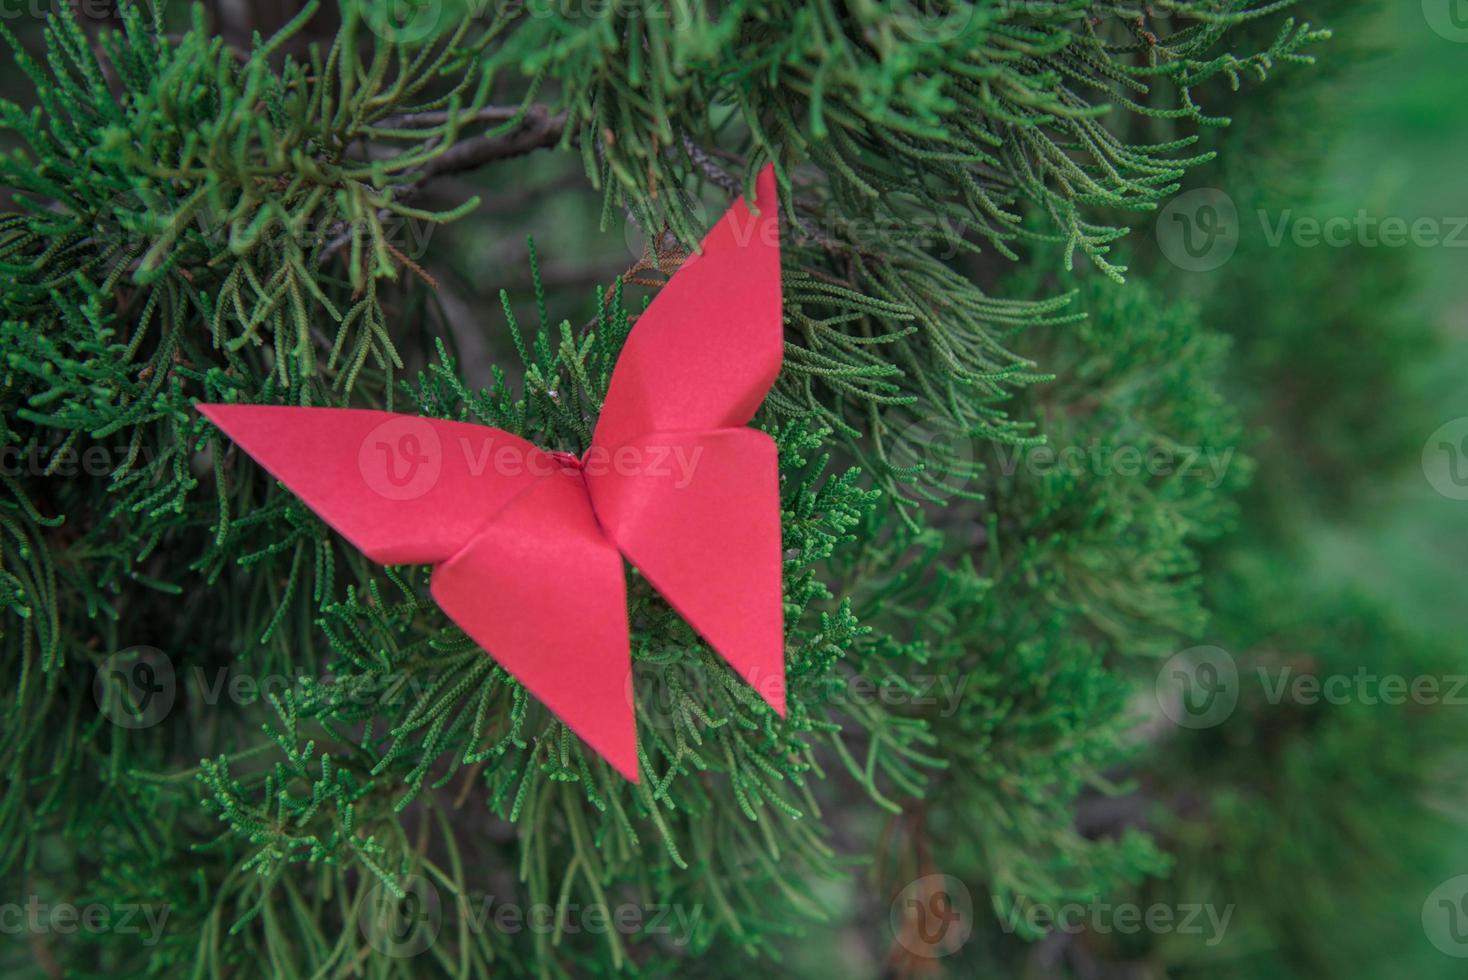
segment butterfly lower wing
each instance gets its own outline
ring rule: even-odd
[[[710,430],[747,424],[779,373],[783,351],[779,234],[774,168],[767,166],[757,179],[757,216],[741,198],[705,237],[699,254],[690,256],[662,288],[632,330],[615,367],[593,443],[612,450],[652,431]]]
[[[609,454],[587,454],[586,480],[602,531],[714,649],[782,716],[785,711],[784,643],[780,509],[776,445],[767,434],[747,427],[694,433],[652,434]]]
[[[542,452],[518,437],[487,426],[367,410],[246,405],[200,404],[196,408],[362,552],[381,564],[432,563],[450,558],[494,512],[532,485]],[[546,474],[559,469],[552,462],[539,467]]]
[[[621,556],[601,532],[580,477],[570,474],[542,480],[504,507],[460,553],[434,570],[430,589],[437,602],[462,629],[578,735],[628,779],[637,782],[638,772],[624,571]]]

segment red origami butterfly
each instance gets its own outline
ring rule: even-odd
[[[742,198],[730,209],[637,321],[619,358],[590,447],[582,457],[543,451],[508,432],[480,425],[367,410],[202,404],[197,408],[367,556],[382,564],[433,563],[431,592],[449,617],[629,780],[638,780],[624,556],[779,714],[786,712],[777,449],[769,435],[746,427],[780,370],[783,346],[778,229],[773,170],[767,166],[757,179],[757,217]]]

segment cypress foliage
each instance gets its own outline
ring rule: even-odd
[[[1290,742],[1269,785],[1245,794],[1248,706],[1214,744],[1139,737],[1138,701],[1171,653],[1221,636],[1236,650],[1276,631],[1248,577],[1282,563],[1264,521],[1232,536],[1257,457],[1269,472],[1247,513],[1274,514],[1281,447],[1259,435],[1268,400],[1239,395],[1240,366],[1275,384],[1317,339],[1243,323],[1218,296],[1182,301],[1132,228],[1216,159],[1231,112],[1255,113],[1279,75],[1299,85],[1327,33],[1292,15],[1290,0],[994,0],[949,4],[622,0],[604,5],[429,3],[408,12],[348,1],[294,5],[284,20],[243,38],[206,7],[121,4],[101,29],[61,9],[42,22],[0,27],[27,88],[0,106],[0,405],[0,598],[7,677],[0,745],[0,869],[16,894],[158,915],[148,938],[119,928],[44,936],[0,964],[80,975],[228,976],[741,975],[764,964],[819,976],[856,922],[859,969],[920,974],[933,965],[890,901],[910,880],[937,873],[964,882],[980,914],[952,969],[1017,971],[1054,946],[1028,912],[1105,895],[1228,893],[1252,863],[1273,861],[1271,823],[1334,774]],[[642,784],[619,779],[435,607],[424,567],[374,567],[191,409],[197,401],[374,407],[494,425],[553,449],[584,450],[621,344],[647,300],[767,161],[782,186],[786,367],[756,421],[779,445],[790,716],[777,718],[634,571],[628,579]],[[1342,717],[1322,736],[1340,757],[1385,738],[1391,751],[1361,779],[1360,794],[1417,792],[1427,729],[1375,730]],[[1412,646],[1387,614],[1312,594],[1308,614],[1280,625],[1301,643]],[[1215,810],[1115,819],[1139,787],[1219,796]],[[1345,447],[1354,422],[1298,420],[1293,439]],[[1331,964],[1308,920],[1284,963]],[[1192,950],[1124,950],[1109,959],[1195,966]],[[1317,813],[1296,834],[1338,818],[1331,840],[1364,834],[1355,814]],[[1385,424],[1370,442],[1383,460],[1400,458],[1401,435]],[[1316,876],[1326,857],[1288,855],[1275,866]],[[638,914],[625,928],[593,920],[625,908]]]

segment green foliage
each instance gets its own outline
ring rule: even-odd
[[[951,441],[980,437],[1011,445],[1034,444],[1031,423],[996,404],[1044,374],[1007,348],[1015,330],[1049,324],[1063,302],[997,298],[951,268],[955,257],[1018,258],[1020,248],[1058,240],[1068,268],[1077,248],[1119,282],[1121,269],[1106,258],[1125,228],[1103,223],[1105,211],[1152,211],[1190,167],[1209,159],[1186,128],[1219,126],[1228,120],[1203,112],[1193,93],[1216,79],[1263,78],[1274,64],[1309,62],[1308,47],[1329,35],[1287,19],[1257,52],[1238,56],[1218,46],[1228,28],[1272,15],[1289,4],[1240,1],[1152,3],[987,1],[946,5],[853,3],[632,4],[588,30],[571,30],[556,16],[534,19],[509,35],[503,58],[560,81],[568,130],[579,132],[587,176],[605,189],[605,216],[627,207],[647,229],[661,229],[690,245],[698,239],[700,187],[732,195],[743,183],[724,161],[744,160],[748,174],[767,159],[779,167],[788,227],[787,247],[809,274],[788,297],[794,328],[784,380],[773,404],[820,412],[900,499],[935,500],[932,484],[973,479],[970,466],[935,458],[926,472],[903,465],[912,438],[903,420],[916,416]],[[1175,125],[1176,139],[1129,142],[1117,132],[1127,116]]]
[[[1216,50],[1227,27],[1270,15],[1285,4],[1170,2],[1141,13],[1125,3],[963,3],[935,24],[916,7],[696,3],[667,7],[655,0],[578,15],[552,8],[501,9],[479,33],[469,18],[442,17],[447,33],[383,30],[371,11],[345,5],[342,27],[325,53],[273,58],[309,20],[310,8],[272,40],[235,53],[198,23],[175,45],[133,11],[98,63],[68,18],[51,25],[49,71],[26,65],[54,129],[13,107],[3,121],[32,152],[6,166],[5,181],[49,207],[12,217],[3,262],[35,310],[79,270],[106,288],[128,281],[144,287],[134,300],[158,326],[165,359],[184,320],[199,315],[211,325],[211,342],[230,353],[268,341],[279,383],[295,390],[303,378],[348,393],[367,364],[385,373],[402,366],[376,290],[416,264],[400,247],[403,224],[447,221],[474,208],[472,198],[439,213],[412,204],[424,177],[459,166],[453,156],[486,118],[499,123],[479,140],[514,131],[527,120],[523,106],[543,90],[594,184],[604,188],[603,224],[625,207],[645,228],[692,245],[704,224],[694,208],[704,187],[728,199],[767,158],[780,166],[796,275],[789,285],[792,343],[775,407],[823,417],[899,499],[932,499],[931,484],[974,475],[947,460],[918,473],[903,464],[908,412],[956,439],[979,436],[1011,444],[1033,443],[1034,432],[997,403],[1044,374],[1006,348],[1014,330],[1050,323],[1064,301],[992,297],[949,260],[982,252],[1013,259],[1023,245],[1058,239],[1120,277],[1104,257],[1124,229],[1094,220],[1105,209],[1151,210],[1205,154],[1188,153],[1196,132],[1160,143],[1124,144],[1106,121],[1120,113],[1196,128],[1225,121],[1202,112],[1191,93],[1215,78],[1262,77],[1274,63],[1310,60],[1303,50],[1326,35],[1288,21],[1253,55]],[[527,77],[522,111],[496,113],[484,103],[497,75]],[[120,76],[136,97],[114,102],[102,84],[104,69]],[[386,39],[361,52],[369,26]],[[1044,216],[1040,230],[1025,225],[1026,212]]]
[[[207,322],[209,343],[229,356],[269,340],[280,383],[317,374],[315,323],[332,323],[325,371],[341,390],[349,389],[365,363],[400,366],[374,294],[376,279],[396,277],[405,260],[391,239],[391,227],[404,221],[445,221],[476,206],[473,198],[447,214],[412,208],[405,178],[450,152],[461,116],[481,108],[489,82],[462,43],[467,23],[440,46],[411,53],[385,44],[366,63],[357,59],[357,22],[349,17],[331,50],[273,67],[272,56],[316,10],[312,3],[278,35],[241,56],[210,35],[198,8],[192,28],[172,43],[136,7],[123,7],[124,29],[101,39],[99,58],[70,16],[53,16],[46,29],[47,56],[44,68],[23,55],[17,41],[7,33],[40,103],[29,112],[5,103],[0,123],[29,148],[0,163],[0,174],[22,210],[8,217],[0,268],[12,278],[7,302],[12,315],[49,319],[56,292],[71,293],[81,278],[108,292],[119,290],[141,317],[135,344],[154,349],[157,385],[168,376],[156,359],[171,359],[185,321]],[[444,125],[407,134],[423,143],[386,159],[353,159],[347,152],[354,142],[373,136],[404,138],[387,117],[448,107]],[[114,100],[103,72],[114,74],[130,95]]]
[[[1187,940],[1167,957],[1197,977],[1271,977],[1283,974],[1373,978],[1401,963],[1400,937],[1418,933],[1423,900],[1445,876],[1441,846],[1461,829],[1446,807],[1446,788],[1461,782],[1461,746],[1468,735],[1461,712],[1461,656],[1406,629],[1370,598],[1345,589],[1300,583],[1281,554],[1235,555],[1212,589],[1219,618],[1211,636],[1234,655],[1240,675],[1240,700],[1234,716],[1217,728],[1178,733],[1173,751],[1161,759],[1148,791],[1159,798],[1208,799],[1207,807],[1186,817],[1161,806],[1159,833],[1180,861],[1176,883],[1186,883],[1187,900],[1236,904],[1229,942],[1212,948]],[[1303,679],[1324,682],[1326,691],[1351,692],[1345,702],[1271,697],[1271,691]],[[1392,677],[1405,684],[1424,677],[1438,684],[1435,704],[1392,704]],[[1153,900],[1177,899],[1179,884],[1155,884]],[[1276,593],[1288,581],[1298,582],[1284,596]]]
[[[287,681],[237,721],[263,719],[269,741],[219,756],[207,749],[198,769],[205,805],[227,828],[207,849],[221,864],[200,866],[197,895],[174,911],[213,939],[167,959],[213,970],[256,958],[303,956],[325,970],[353,960],[370,940],[352,926],[377,887],[401,891],[411,880],[433,881],[450,913],[468,908],[477,898],[458,867],[452,837],[408,838],[406,820],[443,824],[477,784],[493,812],[519,825],[524,904],[607,905],[611,888],[645,908],[663,905],[706,911],[688,952],[727,932],[754,951],[770,940],[749,925],[760,915],[785,923],[819,914],[795,875],[837,872],[833,853],[810,816],[818,811],[808,780],[822,772],[814,748],[842,737],[842,722],[868,732],[881,747],[853,777],[870,784],[888,778],[916,791],[936,761],[920,754],[924,729],[871,711],[838,720],[840,682],[830,676],[835,664],[860,674],[880,650],[845,602],[834,602],[816,572],[852,535],[879,495],[856,484],[854,471],[828,478],[818,430],[793,422],[773,428],[781,453],[791,716],[782,723],[639,578],[631,586],[644,783],[634,787],[616,777],[441,614],[426,597],[425,569],[395,569],[379,577],[337,547],[318,520],[196,421],[174,420],[190,427],[217,486],[183,508],[166,532],[172,548],[216,548],[239,559],[214,571],[215,587],[233,591],[256,618],[233,633],[246,674]],[[498,425],[550,447],[581,448],[630,322],[618,290],[598,299],[593,327],[580,338],[563,322],[554,346],[544,323],[526,345],[511,314],[509,329],[528,359],[524,393],[517,398],[503,376],[484,392],[467,388],[446,353],[406,393],[413,411]],[[111,789],[128,798],[140,783],[159,808],[191,808],[191,787],[170,772],[153,739],[102,728],[95,733],[111,742]],[[296,933],[268,910],[315,892],[296,876],[321,866],[351,903],[312,912],[312,928],[336,916],[341,943]],[[99,653],[38,664],[37,684],[70,676],[73,693],[85,697]],[[208,710],[209,671],[231,670],[229,653],[176,660],[196,678],[188,713]],[[226,367],[184,374],[212,399],[249,394]],[[468,964],[510,955],[477,929],[474,941],[455,947]],[[724,873],[685,878],[676,873],[712,863],[747,869],[735,890],[723,892]],[[328,643],[286,641],[296,617],[317,618]],[[547,974],[561,968],[550,936],[535,933],[535,960]],[[240,744],[233,726],[179,740],[196,746]],[[24,820],[30,800],[19,779],[9,797],[13,819]],[[90,770],[85,758],[51,756],[52,772]],[[614,931],[604,952],[616,964],[625,955]],[[35,759],[16,753],[15,765],[34,765],[51,747],[37,744]],[[778,915],[770,904],[772,887],[790,904]],[[341,565],[347,570],[344,599],[334,593]],[[188,861],[190,836],[169,843]],[[104,339],[106,326],[80,319]],[[459,805],[444,807],[451,783]],[[193,848],[209,840],[194,826]],[[39,715],[18,721],[42,729]]]
[[[984,495],[990,506],[974,561],[987,586],[982,600],[944,610],[931,627],[942,673],[968,682],[956,709],[931,721],[951,763],[923,804],[942,869],[988,892],[1000,921],[1026,922],[1026,909],[1090,899],[1167,867],[1167,859],[1132,829],[1114,840],[1089,840],[1075,820],[1084,793],[1116,794],[1113,774],[1136,753],[1135,679],[1149,683],[1159,660],[1204,629],[1197,548],[1225,531],[1234,519],[1231,496],[1247,481],[1251,463],[1239,452],[1240,424],[1220,390],[1228,344],[1198,327],[1196,308],[1168,302],[1138,281],[1122,288],[1093,276],[1082,283],[1079,301],[1088,318],[1069,329],[1050,333],[1028,353],[1066,380],[1031,389],[1024,409],[1042,422],[1053,451],[1008,457],[994,452]],[[1132,452],[1153,466],[1129,467]]]
[[[1147,969],[1198,977],[1452,975],[1456,967],[1423,939],[1423,901],[1461,860],[1454,843],[1461,835],[1458,760],[1467,731],[1446,695],[1463,673],[1462,655],[1375,596],[1340,581],[1347,576],[1311,560],[1310,535],[1326,525],[1334,534],[1382,518],[1384,484],[1415,468],[1423,437],[1434,425],[1424,371],[1444,354],[1444,344],[1412,302],[1420,260],[1408,251],[1294,248],[1266,243],[1253,219],[1334,206],[1321,176],[1355,107],[1340,96],[1343,81],[1372,78],[1383,5],[1319,0],[1305,5],[1341,30],[1324,76],[1259,99],[1243,93],[1225,100],[1239,126],[1214,137],[1222,165],[1198,172],[1197,182],[1228,189],[1245,227],[1237,253],[1223,268],[1204,276],[1181,274],[1155,261],[1156,280],[1199,297],[1205,323],[1235,339],[1225,390],[1248,424],[1259,477],[1242,499],[1246,527],[1208,555],[1205,597],[1213,615],[1201,640],[1227,650],[1239,669],[1239,704],[1224,723],[1197,731],[1173,729],[1132,766],[1137,790],[1121,802],[1122,824],[1148,826],[1175,863],[1171,874],[1131,891],[1134,902],[1231,904],[1234,915],[1223,943],[1177,934],[1098,943],[1076,957],[1079,969]],[[1375,699],[1381,678],[1441,684],[1438,703],[1389,704]],[[1344,702],[1279,695],[1279,683],[1301,679],[1348,685]]]
[[[1255,496],[1277,499],[1300,444],[1319,444],[1334,473],[1347,471],[1359,428],[1380,465],[1401,457],[1405,437],[1387,420],[1341,412],[1279,414],[1275,395],[1314,356],[1337,378],[1383,375],[1407,399],[1408,345],[1372,347],[1368,315],[1335,309],[1342,336],[1322,346],[1319,310],[1329,277],[1279,264],[1270,315],[1252,317],[1244,289],[1181,303],[1141,241],[1124,286],[1117,242],[1212,158],[1225,111],[1251,113],[1252,81],[1303,63],[1326,36],[1256,0],[983,0],[928,18],[919,4],[631,1],[586,9],[540,3],[460,11],[394,29],[371,4],[307,5],[276,32],[231,45],[200,6],[183,19],[123,6],[115,30],[92,34],[62,13],[12,43],[35,105],[0,104],[0,243],[1,659],[10,678],[0,752],[0,868],[29,896],[166,910],[155,944],[109,930],[22,955],[81,974],[311,976],[741,974],[777,962],[813,976],[832,970],[824,923],[858,922],[872,968],[922,969],[887,926],[890,897],[919,874],[951,874],[991,909],[953,969],[1014,974],[1044,930],[1006,927],[1034,907],[1114,895],[1231,894],[1259,862],[1312,876],[1343,840],[1380,841],[1379,810],[1320,808],[1329,781],[1353,777],[1354,797],[1421,794],[1430,739],[1459,745],[1453,726],[1291,719],[1258,781],[1252,738],[1273,723],[1246,710],[1216,745],[1159,738],[1138,716],[1161,661],[1181,646],[1219,637],[1244,657],[1285,632],[1312,649],[1380,644],[1414,665],[1423,654],[1383,616],[1312,597],[1295,619],[1259,617],[1282,566],[1218,565],[1256,455],[1270,470]],[[551,449],[584,449],[617,356],[644,298],[766,161],[782,183],[786,369],[757,421],[779,445],[790,713],[777,718],[633,570],[628,575],[642,782],[619,779],[435,607],[424,567],[375,568],[193,411],[195,401],[378,406],[501,427]],[[531,255],[529,290],[499,292],[502,315],[452,316],[456,262],[495,287],[518,273],[485,234],[508,198],[575,186],[600,192],[592,221],[646,231],[648,252],[622,277],[574,267],[581,254]],[[178,678],[178,703],[151,726],[118,725],[101,701],[116,652],[142,642],[163,652]],[[1249,935],[1289,936],[1289,962],[1324,967],[1318,895],[1263,888],[1299,914],[1248,917]],[[435,940],[411,957],[384,930],[383,908],[429,909]],[[588,908],[672,912],[628,929],[585,929]],[[1172,947],[1115,956],[1217,972],[1229,968]],[[1167,807],[1207,779],[1225,789],[1201,819]],[[1266,830],[1283,811],[1299,837],[1326,826],[1319,848],[1291,851]],[[495,906],[547,909],[546,929],[496,927]],[[575,209],[540,199],[516,241]],[[1298,397],[1327,403],[1341,388],[1317,373]],[[1262,260],[1244,251],[1226,282],[1253,282]],[[1426,837],[1436,829],[1406,803],[1390,810]],[[1388,750],[1360,772],[1345,765],[1377,740]],[[1401,287],[1389,268],[1368,286],[1383,299]],[[415,251],[439,225],[466,237]],[[1150,811],[1096,827],[1140,797]]]

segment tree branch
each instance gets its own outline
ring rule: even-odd
[[[465,172],[492,162],[524,155],[538,149],[553,146],[561,140],[566,126],[566,116],[564,112],[551,116],[543,106],[536,106],[527,111],[520,125],[510,132],[491,136],[476,137],[457,144],[425,166],[416,176],[416,183],[421,184],[437,176]]]

